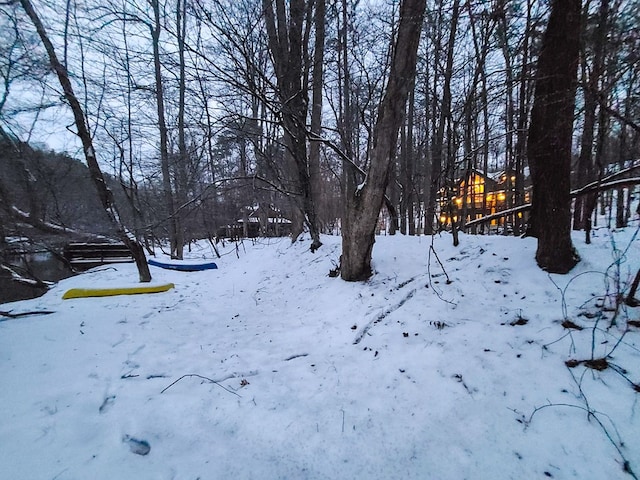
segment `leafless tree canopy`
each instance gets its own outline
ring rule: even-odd
[[[542,243],[537,261],[548,270],[567,270],[572,263],[545,255],[544,239],[568,236],[570,228],[590,231],[596,216],[623,227],[634,214],[631,204],[638,187],[633,182],[572,198],[568,193],[637,164],[640,134],[640,35],[640,0],[601,0],[568,1],[504,0],[485,2],[454,0],[379,2],[348,0],[104,0],[43,0],[31,5],[57,56],[56,68],[24,1],[0,3],[0,113],[2,169],[11,175],[0,177],[0,197],[6,219],[15,206],[35,222],[81,227],[80,205],[67,201],[63,163],[49,176],[37,171],[34,157],[53,148],[84,161],[89,138],[96,161],[112,191],[123,222],[140,244],[166,240],[169,254],[180,259],[192,239],[264,235],[291,235],[294,240],[311,237],[310,249],[321,248],[320,233],[343,235],[343,279],[362,279],[372,273],[368,262],[376,233],[426,235],[447,229],[458,243],[457,232],[514,234],[533,233]],[[568,83],[554,82],[553,61],[576,72]],[[77,102],[75,106],[59,80],[60,67],[66,72]],[[550,191],[563,194],[549,197],[540,186],[556,184]],[[533,201],[533,210],[518,208]]]

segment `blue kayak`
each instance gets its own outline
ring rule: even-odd
[[[148,264],[154,266],[162,268],[167,269],[182,271],[200,271],[212,269],[218,269],[217,265],[213,262],[195,263],[183,263],[165,262],[152,259],[148,259]]]

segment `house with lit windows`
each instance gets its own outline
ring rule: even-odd
[[[443,226],[450,225],[452,220],[459,224],[463,217],[464,223],[503,211],[518,205],[530,202],[531,186],[529,179],[525,177],[524,198],[517,202],[516,193],[516,177],[515,172],[502,171],[491,176],[485,175],[480,170],[472,169],[466,177],[459,180],[453,190],[447,195],[444,188],[441,192],[439,203],[440,209],[439,221]],[[499,220],[493,220],[490,224],[495,226],[499,224]]]

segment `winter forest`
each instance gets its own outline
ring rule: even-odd
[[[342,234],[341,276],[345,280],[368,279],[373,238],[378,233],[416,235],[445,231],[477,233],[527,234],[541,239],[536,260],[547,271],[567,272],[578,260],[569,240],[570,229],[590,231],[598,213],[620,228],[631,218],[639,144],[638,101],[640,62],[637,53],[640,3],[620,0],[553,2],[533,0],[464,1],[460,0],[353,1],[345,0],[239,1],[41,2],[13,1],[0,5],[2,94],[0,104],[5,178],[22,178],[22,187],[0,182],[4,216],[37,225],[78,226],[72,199],[59,206],[66,189],[62,179],[36,175],[33,145],[52,140],[73,158],[85,161],[113,231],[132,251],[144,271],[144,250],[150,241],[168,241],[171,257],[180,259],[188,243],[199,238],[227,238],[311,234],[311,250],[321,247],[320,234]]]
[[[640,0],[0,0],[0,480],[27,479],[400,479],[638,479],[640,472],[640,318]]]

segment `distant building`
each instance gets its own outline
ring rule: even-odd
[[[446,227],[453,221],[460,224],[463,219],[464,223],[503,211],[518,205],[530,202],[531,190],[531,184],[528,178],[525,178],[524,193],[524,198],[516,202],[516,176],[514,172],[502,171],[491,176],[485,175],[478,170],[472,169],[466,178],[462,178],[457,181],[453,191],[447,193],[446,189],[441,190],[439,198],[439,222]],[[491,225],[498,226],[498,220],[492,220]]]
[[[218,229],[218,237],[233,238],[281,237],[290,235],[292,230],[292,221],[285,217],[281,210],[272,205],[260,205],[245,208],[248,213],[246,217],[237,219],[233,224]]]

